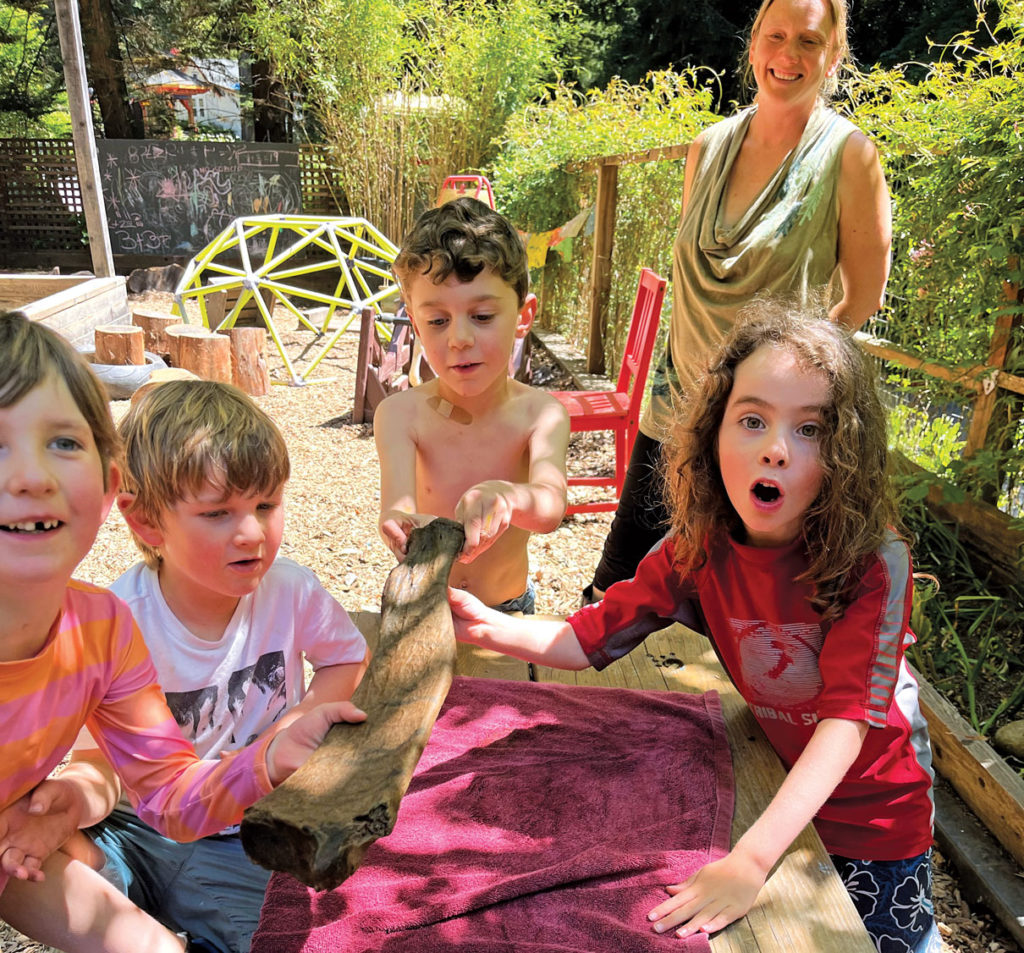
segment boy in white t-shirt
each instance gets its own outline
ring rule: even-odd
[[[367,667],[367,645],[342,606],[324,589],[312,571],[278,555],[284,528],[283,490],[291,469],[284,440],[271,419],[239,389],[212,381],[168,381],[144,396],[123,420],[124,478],[118,505],[145,557],[110,586],[130,607],[149,648],[170,708],[183,732],[205,759],[242,747],[266,732],[276,732],[319,702],[349,698]],[[186,845],[169,840],[146,826],[123,801],[102,823],[86,831],[107,855],[103,873],[138,905],[174,930],[189,934],[191,949],[246,953],[257,922],[269,873],[248,861],[235,828]],[[96,758],[85,736],[76,745],[75,757]],[[304,686],[304,658],[315,670],[307,690]]]

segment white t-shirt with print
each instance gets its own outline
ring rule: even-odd
[[[363,661],[367,643],[342,606],[326,591],[312,571],[283,556],[277,558],[254,592],[242,597],[222,637],[214,643],[196,637],[172,614],[163,597],[156,572],[140,562],[120,576],[110,588],[128,604],[151,653],[163,691],[184,736],[193,742],[200,758],[210,758],[247,745],[304,697],[305,687],[303,657],[315,668]]]

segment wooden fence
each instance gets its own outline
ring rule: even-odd
[[[76,167],[72,140],[0,139],[0,253],[33,251],[38,249],[55,250],[81,250],[85,231],[81,192]]]
[[[45,253],[83,253],[87,247],[82,200],[72,140],[0,139],[0,265],[14,261],[30,264],[33,255],[59,262],[61,256]],[[292,210],[325,215],[340,214],[345,202],[333,178],[329,151],[319,144],[302,144],[298,149],[298,186],[300,208]],[[107,174],[104,178],[104,188],[124,188],[125,179]],[[154,151],[169,144],[141,140],[131,146]],[[116,206],[127,205],[125,194],[114,194],[106,198]],[[237,143],[238,149],[251,153],[261,148],[257,143]],[[236,144],[215,143],[222,150]],[[293,145],[279,148],[297,149]]]

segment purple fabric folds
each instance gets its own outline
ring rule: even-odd
[[[456,678],[402,804],[394,831],[368,849],[363,866],[337,889],[318,893],[283,873],[272,877],[251,953],[451,953],[636,953],[709,950],[703,935],[684,940],[653,934],[645,914],[667,896],[663,889],[728,851],[734,794],[731,758],[718,696]]]

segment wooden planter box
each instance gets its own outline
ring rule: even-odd
[[[107,324],[129,324],[131,320],[124,277],[97,278],[89,276],[75,276],[23,274],[0,274],[0,310],[19,310],[32,320],[40,321],[66,338],[79,350],[91,350],[93,346],[93,331],[96,326]]]

